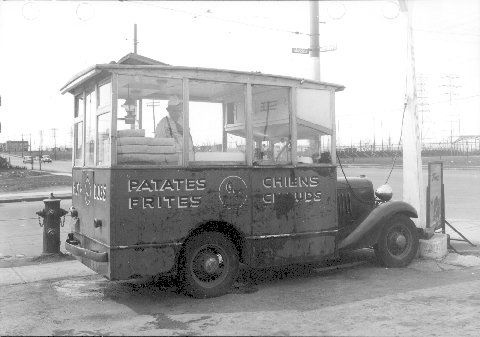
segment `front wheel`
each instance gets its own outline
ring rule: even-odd
[[[239,268],[239,262],[238,253],[233,243],[226,237],[220,233],[212,232],[204,232],[187,241],[184,252],[180,275],[184,291],[191,296],[198,298],[206,298],[220,296],[227,293],[230,289],[237,276]]]
[[[374,247],[375,254],[382,264],[387,267],[405,267],[414,259],[417,253],[419,245],[419,241],[417,229],[411,219],[405,215],[401,214],[398,214],[389,219],[383,227],[381,231],[379,239],[377,243]]]

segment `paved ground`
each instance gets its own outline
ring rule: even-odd
[[[461,267],[433,261],[417,261],[406,269],[387,269],[376,266],[371,252],[363,251],[354,256],[346,257],[345,260],[364,260],[363,265],[351,264],[339,269],[291,268],[258,272],[252,279],[255,285],[237,288],[223,297],[204,300],[195,300],[176,293],[175,283],[171,280],[156,282],[149,280],[121,282],[112,282],[95,275],[87,276],[89,272],[75,261],[52,264],[66,271],[67,278],[45,280],[38,276],[49,272],[47,268],[34,274],[28,271],[29,266],[16,268],[16,273],[25,279],[25,283],[0,286],[2,305],[0,312],[0,335],[250,335],[284,335],[427,336],[477,336],[479,331],[478,308],[480,304],[480,269],[476,267]],[[72,272],[77,267],[78,277],[73,277]]]

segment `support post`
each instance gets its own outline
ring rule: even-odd
[[[253,164],[254,155],[253,150],[254,152],[253,133],[253,113],[252,106],[253,108],[252,97],[252,87],[251,83],[247,83],[244,90],[245,96],[244,94],[245,102],[245,110],[246,144],[246,164],[250,166]],[[262,145],[260,141],[260,149]]]

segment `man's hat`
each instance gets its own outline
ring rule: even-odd
[[[168,103],[168,107],[173,106],[177,106],[181,104],[183,102],[176,96],[171,96],[169,99]]]

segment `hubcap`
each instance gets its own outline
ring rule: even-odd
[[[393,256],[400,257],[408,253],[412,238],[409,232],[401,225],[397,225],[391,229],[387,236],[387,249]]]
[[[200,247],[194,252],[192,262],[191,272],[196,281],[204,287],[211,288],[222,282],[226,277],[229,267],[229,262],[225,259],[226,253],[222,247],[211,244],[205,244],[204,246]]]
[[[401,249],[403,250],[406,247],[407,241],[405,236],[401,234],[398,234],[395,241],[397,246]]]
[[[219,266],[219,262],[217,258],[215,257],[210,257],[206,259],[204,264],[204,268],[207,273],[212,274],[216,272],[218,270]]]

